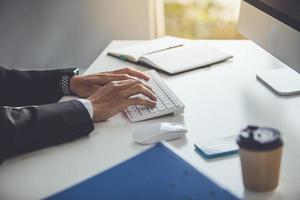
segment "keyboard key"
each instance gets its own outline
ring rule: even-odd
[[[167,109],[165,106],[157,106],[157,108],[159,111],[163,111]]]
[[[149,113],[148,109],[144,106],[137,106],[138,109],[142,115],[148,114]]]
[[[130,113],[131,117],[136,118],[136,117],[140,117],[142,115],[138,112],[132,112]]]
[[[132,112],[136,110],[136,108],[133,104],[133,106],[130,106],[126,109],[130,112]]]
[[[175,107],[174,106],[172,102],[168,102],[165,104],[168,109]]]
[[[149,112],[152,113],[158,112],[158,109],[155,107],[151,108],[148,108]]]

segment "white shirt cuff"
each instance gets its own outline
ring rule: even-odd
[[[90,100],[86,99],[75,99],[81,102],[87,110],[91,118],[93,118],[93,108],[91,103]]]

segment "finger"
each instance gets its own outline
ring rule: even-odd
[[[144,99],[140,97],[135,97],[133,98],[132,98],[124,100],[125,102],[125,108],[126,108],[133,105],[141,105],[149,107],[154,107],[156,106],[156,102],[149,99]]]
[[[128,81],[130,82],[134,82],[135,80],[136,84],[141,84],[146,87],[154,93],[154,91],[151,86],[147,83],[139,79],[129,79],[132,81]],[[124,83],[128,83],[129,82],[124,82]]]
[[[141,94],[142,94],[154,101],[158,100],[157,99],[156,95],[150,90],[142,84],[138,84],[136,85],[135,85],[123,91],[121,94],[124,98],[128,98],[134,95]]]
[[[155,95],[155,93],[151,86],[146,82],[142,82],[143,86],[144,86],[148,89],[151,90]]]
[[[136,78],[141,78],[145,80],[149,80],[150,78],[150,76],[143,72],[132,68],[122,68],[124,69],[117,70],[112,73],[119,74],[127,74],[131,76],[138,77]]]
[[[116,81],[127,80],[131,79],[132,80],[137,80],[137,78],[129,75],[127,74],[119,74],[107,73],[103,74],[104,73],[97,75],[96,74],[93,78],[93,83],[95,84],[102,85],[112,81]]]
[[[113,81],[112,84],[116,86],[119,90],[125,90],[139,84],[141,84],[143,83],[139,80],[124,80],[120,81]]]

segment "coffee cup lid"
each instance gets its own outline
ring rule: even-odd
[[[253,126],[249,126],[247,127],[241,131],[237,139],[237,143],[241,149],[242,148],[252,150],[271,150],[279,147],[283,145],[283,141],[282,141],[280,132],[277,130],[273,128],[263,127]]]

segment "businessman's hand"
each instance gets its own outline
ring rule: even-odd
[[[134,105],[142,105],[152,107],[156,106],[156,96],[148,85],[138,80],[132,79],[126,79],[128,80],[114,81],[107,84],[99,89],[92,95],[87,99],[91,101],[93,108],[94,113],[93,116],[93,121],[103,121],[111,117],[120,112],[129,106]],[[142,98],[137,96],[133,97],[131,96],[141,94],[149,98]]]
[[[73,76],[70,81],[70,88],[72,92],[80,97],[86,98],[108,83],[112,81],[129,80],[136,80],[140,79],[149,80],[149,76],[146,74],[140,71],[130,68],[125,68],[118,70],[114,71],[104,72],[88,75]]]

